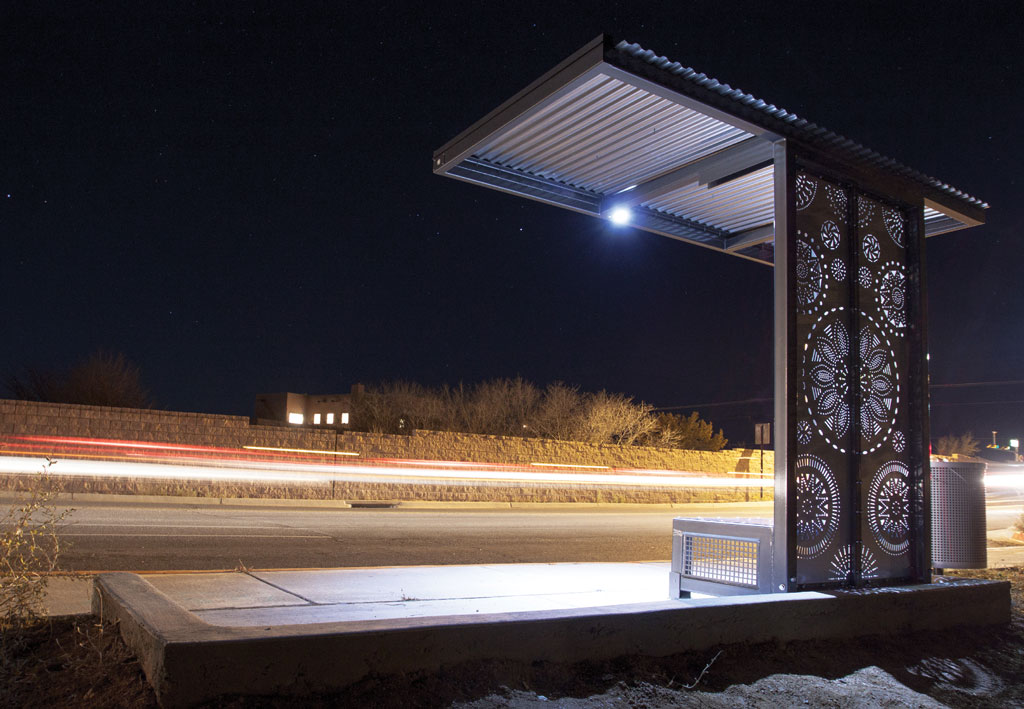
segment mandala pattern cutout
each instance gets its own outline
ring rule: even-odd
[[[799,307],[805,312],[814,312],[824,291],[823,284],[824,278],[823,267],[819,256],[808,243],[802,240],[797,241],[796,288]]]
[[[861,312],[862,322],[866,320],[859,333],[858,346],[859,363],[858,382],[860,398],[860,417],[861,453],[866,454],[876,451],[891,435],[899,408],[899,379],[895,354],[890,344],[871,317]]]
[[[844,221],[846,220],[847,204],[847,195],[844,189],[838,186],[826,183],[824,189],[826,199],[835,216]]]
[[[840,443],[851,427],[850,389],[849,374],[850,338],[846,323],[841,319],[846,309],[834,308],[821,316],[812,326],[804,352],[803,373],[801,379],[805,388],[804,398],[819,434],[835,449],[846,452]]]
[[[873,284],[873,277],[870,270],[866,267],[863,266],[858,269],[858,284],[863,288],[871,288]]]
[[[901,211],[893,208],[883,208],[883,219],[888,233],[897,246],[904,247],[904,239],[906,231],[906,220]]]
[[[846,263],[841,258],[835,258],[831,264],[831,273],[834,280],[839,281],[845,280],[847,273]]]
[[[892,438],[892,445],[895,452],[900,453],[904,451],[906,446],[906,442],[905,437],[902,431],[894,431]]]
[[[905,464],[899,461],[892,461],[883,465],[874,475],[870,484],[867,499],[867,513],[869,526],[878,547],[892,556],[897,556],[903,553],[910,547],[910,499],[909,470]]]
[[[853,550],[852,545],[842,545],[831,560],[829,566],[829,580],[834,581],[846,582],[852,580],[853,564]],[[879,574],[879,568],[874,556],[868,548],[861,546],[860,575],[862,579],[867,580],[878,578]]]
[[[871,234],[867,234],[863,237],[862,246],[863,254],[867,260],[873,263],[878,260],[881,252],[879,243],[876,237]]]
[[[877,205],[874,201],[867,198],[862,195],[858,195],[857,202],[857,226],[862,229],[870,223],[874,216]]]
[[[796,207],[797,211],[805,210],[813,202],[816,195],[818,184],[817,180],[804,173],[798,173],[795,186],[796,196]]]
[[[804,347],[801,377],[804,401],[815,428],[828,444],[842,453],[848,452],[843,440],[852,427],[851,391],[855,385],[859,394],[860,454],[867,454],[876,451],[892,434],[899,408],[899,378],[895,354],[890,343],[872,318],[863,312],[859,312],[859,321],[864,323],[858,333],[857,346],[859,365],[855,383],[850,381],[851,337],[845,320],[848,310],[839,306],[823,313],[811,327]]]
[[[902,336],[907,325],[906,306],[906,284],[907,280],[902,266],[896,262],[890,261],[884,265],[876,294],[876,300],[880,311],[884,317],[885,324],[890,333],[898,336]]]
[[[812,455],[802,455],[797,458],[795,483],[796,493],[796,511],[797,552],[798,558],[814,558],[820,555],[832,544],[839,526],[840,498],[837,481],[833,473],[822,459]]]
[[[822,224],[821,233],[821,239],[823,244],[830,250],[834,250],[839,246],[841,235],[838,225],[834,221],[828,220]]]
[[[797,442],[802,445],[806,445],[810,443],[813,433],[813,428],[810,422],[804,418],[797,421],[796,434]]]

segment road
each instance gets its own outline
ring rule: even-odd
[[[670,555],[672,518],[677,516],[770,517],[772,503],[645,509],[628,508],[499,510],[305,509],[225,507],[193,504],[149,505],[79,502],[62,536],[69,544],[62,556],[64,568],[75,570],[158,570],[256,568],[299,568],[353,566],[533,562],[667,560]],[[1024,465],[999,464],[991,466],[988,477],[988,530],[1006,530],[1024,514]],[[990,560],[1021,559],[1021,548],[989,549]]]
[[[395,565],[591,561],[669,560],[671,549],[671,519],[676,516],[769,517],[772,505],[753,503],[707,507],[622,511],[614,509],[491,510],[309,509],[251,508],[189,505],[153,506],[74,503],[75,510],[62,536],[71,544],[62,554],[62,567],[71,570],[163,570],[257,568],[296,568]]]

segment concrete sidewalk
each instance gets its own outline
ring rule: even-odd
[[[668,563],[589,563],[585,564],[527,564],[176,574],[104,573],[95,579],[94,612],[120,624],[120,632],[139,659],[163,706],[192,705],[224,694],[307,695],[335,691],[368,677],[436,672],[441,667],[492,661],[515,663],[592,661],[636,654],[661,656],[737,643],[835,638],[1006,623],[1010,616],[1009,583],[949,578],[913,587],[670,600]]]
[[[367,568],[290,571],[263,571],[178,575],[142,575],[145,580],[198,618],[213,625],[232,627],[306,624],[553,610],[662,601],[668,596],[669,563],[570,563],[566,564],[508,564]]]

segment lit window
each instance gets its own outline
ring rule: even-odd
[[[313,423],[318,426],[321,422],[321,414],[319,413],[314,413]]]
[[[335,416],[333,412],[330,412],[326,414],[326,421],[327,425],[334,424]]]
[[[304,417],[302,413],[294,412],[290,412],[288,415],[288,422],[292,424],[302,424],[304,421]]]
[[[345,413],[341,413],[341,424],[346,425],[349,423],[349,413],[347,412],[343,412]]]

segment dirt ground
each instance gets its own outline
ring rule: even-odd
[[[851,641],[726,646],[709,653],[687,653],[665,658],[629,657],[607,662],[566,665],[539,662],[528,666],[506,663],[473,663],[426,675],[367,679],[341,694],[303,699],[225,697],[209,707],[289,707],[293,706],[454,707],[478,709],[497,707],[556,707],[590,709],[602,707],[770,707],[787,706],[840,707],[1024,707],[1024,567],[964,572],[969,577],[1011,580],[1013,587],[1013,622],[1005,628],[959,630],[889,638],[872,637]],[[111,626],[99,626],[90,618],[52,620],[32,630],[15,659],[0,666],[0,706],[35,707],[71,706],[150,707],[157,704],[138,666]]]

